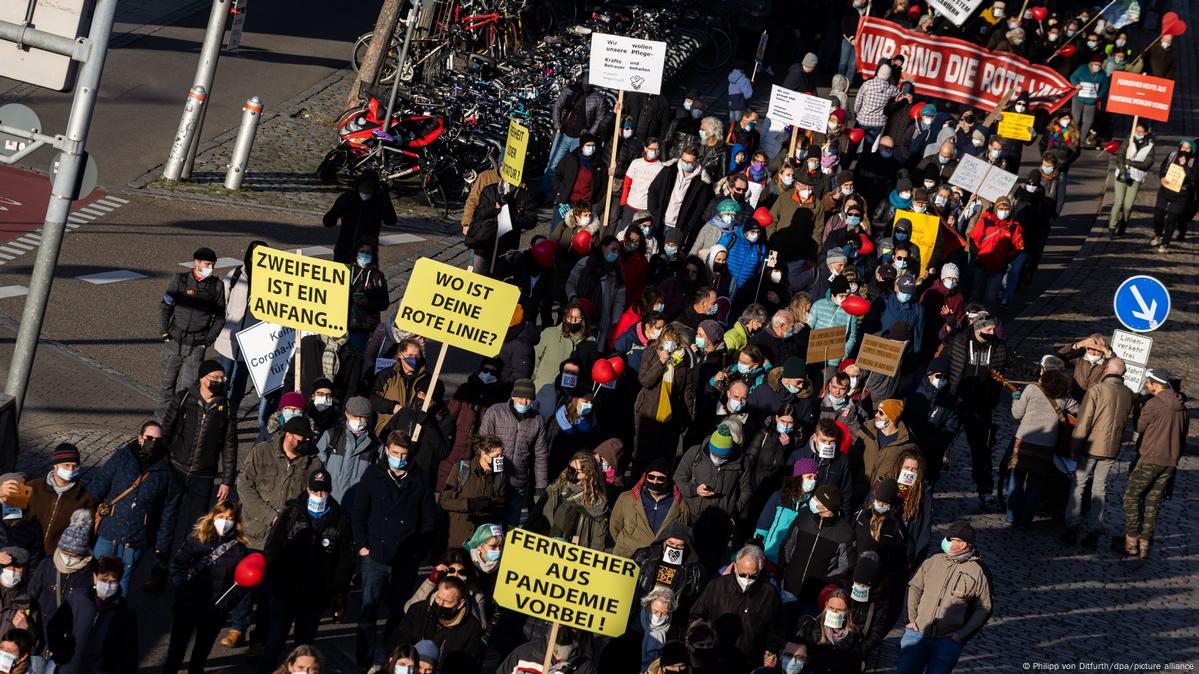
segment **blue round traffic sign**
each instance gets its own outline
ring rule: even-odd
[[[1137,332],[1149,332],[1157,329],[1165,322],[1170,310],[1170,295],[1164,284],[1153,276],[1139,275],[1126,279],[1118,288],[1113,298],[1114,311],[1118,320],[1128,329]]]

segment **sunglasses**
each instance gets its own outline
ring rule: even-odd
[[[736,572],[736,576],[740,578],[747,579],[755,579],[758,577],[759,573],[747,574],[739,572]]]
[[[647,474],[646,479],[647,482],[653,484],[661,484],[667,481],[667,477],[655,477]]]

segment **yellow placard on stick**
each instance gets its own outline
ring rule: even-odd
[[[427,258],[420,258],[412,271],[396,317],[395,325],[403,330],[489,357],[498,354],[519,298],[520,290],[512,285]]]
[[[887,376],[892,377],[897,374],[907,342],[883,338],[868,333],[863,339],[857,358],[856,363],[860,368]]]
[[[346,334],[350,300],[350,272],[345,264],[259,246],[253,253],[249,309],[253,316],[259,320],[308,332],[340,337]]]
[[[841,359],[845,354],[846,326],[835,326],[828,328],[824,328],[811,331],[809,335],[806,356],[806,361],[811,363],[836,359]]]
[[[499,172],[502,179],[514,186],[520,187],[522,178],[529,138],[529,130],[513,119],[510,123],[503,159]]]
[[[905,210],[896,210],[894,219],[895,223],[900,219],[908,219],[912,224],[911,243],[919,248],[921,269],[913,271],[916,277],[929,268],[936,242],[940,222],[938,216],[925,213],[921,214]]]
[[[550,622],[616,638],[625,632],[633,601],[639,572],[639,566],[631,560],[519,529],[511,529],[507,533],[494,594],[495,602],[502,607]]]
[[[1034,115],[1011,112],[1003,112],[997,128],[998,136],[1024,141],[1032,140],[1032,130],[1035,125],[1035,119]]]
[[[1166,174],[1161,180],[1161,186],[1175,192],[1180,192],[1185,178],[1185,171],[1181,166],[1176,163],[1171,163],[1167,170]]]

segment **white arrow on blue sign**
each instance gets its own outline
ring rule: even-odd
[[[1161,327],[1170,312],[1170,294],[1162,282],[1151,276],[1139,275],[1126,279],[1118,288],[1113,298],[1114,311],[1118,320],[1128,329],[1137,332],[1149,332]]]

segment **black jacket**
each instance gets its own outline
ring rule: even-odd
[[[947,342],[950,365],[948,388],[959,402],[959,409],[982,410],[992,410],[998,402],[1001,385],[992,378],[991,371],[1003,372],[1007,364],[1008,348],[1005,342],[997,340],[988,345],[979,343],[974,337],[974,331],[967,327]]]
[[[186,538],[171,559],[169,574],[170,583],[174,590],[176,606],[186,606],[188,610],[211,610],[214,606],[221,614],[226,614],[236,606],[247,590],[239,586],[234,589],[217,606],[217,602],[234,584],[234,573],[238,564],[249,552],[245,545],[234,540],[232,531],[229,536],[202,543],[193,534]],[[219,549],[223,550],[219,556],[212,557]]]
[[[404,615],[396,634],[399,640],[387,646],[390,650],[400,643],[414,644],[423,640],[432,640],[440,650],[439,671],[443,674],[472,674],[478,670],[483,653],[483,630],[478,620],[470,609],[469,600],[464,604],[459,622],[453,627],[444,626],[430,611],[430,604],[437,598],[435,592],[426,600],[413,604]]]
[[[626,92],[622,114],[633,119],[635,127],[635,135],[643,144],[651,138],[658,138],[663,150],[661,154],[665,156],[669,140],[668,136],[673,115],[669,102],[664,95],[652,95],[636,92]]]
[[[565,155],[555,167],[552,178],[552,192],[554,196],[553,204],[570,203],[570,198],[584,160],[582,156],[582,146]],[[592,172],[589,204],[601,204],[608,182],[606,157],[598,149],[589,159]]]
[[[809,510],[803,510],[798,514],[781,547],[780,561],[785,569],[783,577],[785,588],[804,602],[810,603],[815,601],[820,591],[829,583],[844,579],[851,571],[855,560],[853,528],[848,520],[842,517],[823,518],[814,514]]]
[[[685,622],[677,619],[689,614],[690,608],[703,591],[708,581],[708,573],[699,557],[690,528],[681,522],[675,521],[665,526],[651,545],[634,552],[632,558],[638,565],[640,572],[638,579],[636,596],[641,597],[659,585],[669,588],[674,594],[678,607],[674,614],[676,625]],[[664,540],[675,538],[685,541],[683,562],[678,565],[666,564],[663,559]]]
[[[86,591],[93,583],[92,571],[95,563],[89,562],[85,567],[74,573],[65,576],[55,567],[53,558],[45,558],[36,567],[28,581],[28,590],[37,612],[41,616],[43,631],[47,624],[48,620],[65,600],[67,593],[76,588]],[[44,630],[40,637],[47,638]]]
[[[323,224],[327,227],[340,226],[334,252],[334,260],[350,265],[354,263],[357,247],[363,240],[377,244],[382,225],[396,225],[397,218],[388,192],[384,189],[378,192],[364,203],[356,190],[350,190],[341,194],[323,218]]]
[[[189,476],[206,477],[218,477],[222,484],[232,486],[235,482],[238,447],[235,411],[224,396],[214,397],[211,402],[205,403],[197,386],[176,393],[163,418],[164,438],[170,459],[175,468]]]
[[[513,188],[502,181],[482,188],[473,219],[465,237],[464,245],[489,260],[495,251],[495,237],[498,230],[498,218],[505,204],[508,207],[513,229],[501,236],[497,256],[518,248],[521,232],[532,229],[536,226],[537,218],[532,196],[526,188]],[[512,190],[507,194],[500,194],[501,183]],[[488,270],[476,270],[482,274]]]
[[[687,234],[683,249],[689,248],[703,223],[701,219],[708,202],[713,196],[710,176],[701,170],[700,174],[691,180],[683,199],[676,224],[678,228]],[[663,236],[664,219],[678,174],[677,159],[664,162],[662,168],[651,183],[648,192],[648,208],[653,222],[655,236]]]
[[[138,670],[138,649],[136,615],[119,593],[98,605],[94,589],[90,584],[69,591],[63,603],[50,619],[47,629],[49,650],[57,667],[56,671],[66,674],[135,674]]]
[[[747,665],[761,661],[762,652],[766,645],[782,642],[781,616],[781,602],[778,591],[768,580],[766,573],[763,569],[758,579],[743,592],[740,588],[735,573],[730,573],[711,580],[690,612],[691,620],[702,619],[708,621],[712,626],[720,643],[726,646],[734,646],[743,656]]]
[[[225,319],[225,297],[223,284],[218,276],[212,275],[203,280],[197,280],[193,271],[185,271],[173,276],[162,299],[160,307],[160,333],[169,335],[171,339],[183,345],[212,345],[223,328]]]
[[[351,516],[355,549],[368,548],[372,559],[380,564],[391,564],[399,559],[401,554],[419,558],[422,548],[437,526],[437,516],[431,488],[417,471],[410,471],[401,479],[394,478],[384,459],[367,468],[360,481]]]
[[[538,668],[542,665],[547,648],[547,636],[535,638],[516,647],[500,665],[494,674],[510,674],[517,672],[530,671],[517,668],[521,662],[536,663]],[[559,667],[554,671],[566,674],[595,674],[599,671],[596,659],[591,656],[588,648],[576,646],[569,659],[565,663],[553,662],[551,667]],[[640,639],[638,639],[638,654],[640,651]],[[607,650],[602,656],[607,658]]]
[[[317,519],[307,511],[307,496],[305,493],[287,505],[268,534],[264,547],[267,563],[268,588],[285,603],[297,605],[302,601],[309,606],[325,606],[337,595],[347,594],[354,565],[353,531],[349,516],[332,496],[328,496],[326,513]],[[295,592],[299,588],[303,588],[303,592]]]
[[[795,637],[808,644],[808,665],[804,671],[813,674],[838,674],[861,671],[863,655],[861,636],[856,633],[852,633],[836,644],[828,643],[821,644],[822,621],[817,617],[805,616],[800,621]],[[857,603],[850,601],[851,605]]]
[[[537,331],[533,327],[531,321],[524,321],[509,327],[498,355],[502,365],[500,372],[500,378],[503,383],[509,386],[519,379],[532,377],[535,365],[534,347],[539,338]],[[544,277],[541,282],[546,283]]]

